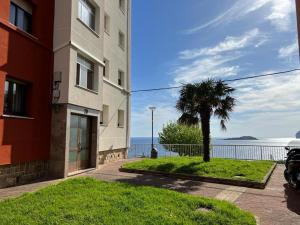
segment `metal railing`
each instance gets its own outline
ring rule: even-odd
[[[258,145],[257,145],[211,145],[211,158],[226,158],[230,159],[253,160],[265,160],[280,161],[285,160],[287,150],[285,150],[285,146]],[[186,156],[203,156],[203,145],[191,144],[155,144],[154,146],[158,151],[158,157],[163,157]],[[146,158],[150,157],[151,153],[151,144],[132,144],[128,152],[128,158]],[[290,146],[295,148],[297,146]]]

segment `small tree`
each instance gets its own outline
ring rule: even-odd
[[[192,125],[201,123],[202,130],[203,134],[204,158],[205,163],[210,161],[210,122],[212,116],[216,116],[220,121],[221,129],[226,130],[225,124],[229,119],[230,114],[233,110],[235,105],[236,99],[232,97],[232,95],[235,89],[231,87],[223,81],[217,81],[210,79],[209,80],[194,84],[189,84],[183,87],[180,92],[180,96],[177,102],[177,108],[182,114],[179,120],[180,123]]]
[[[193,156],[197,155],[201,155],[202,151],[202,132],[199,126],[199,125],[188,126],[188,125],[179,124],[172,122],[169,123],[163,127],[162,132],[159,132],[159,143],[162,144],[166,144],[165,148],[166,148],[170,151],[178,153],[181,156],[186,155]],[[191,144],[191,147],[188,149],[177,146],[175,146],[180,144]],[[174,146],[169,146],[169,144],[174,144]]]

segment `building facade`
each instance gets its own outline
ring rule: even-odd
[[[100,164],[120,159],[126,157],[127,148],[129,144],[130,87],[130,0],[78,0],[68,1],[56,0],[54,30],[54,65],[52,127],[51,144],[52,142],[50,171],[57,177],[66,177],[71,173],[95,167]]]
[[[62,178],[87,169],[97,168],[99,165],[127,157],[127,149],[129,145],[130,105],[130,16],[130,0],[2,0],[0,4],[0,77],[0,105],[3,110],[0,120],[0,187],[21,184],[34,179],[49,176]]]
[[[54,1],[42,1],[34,0],[30,1],[14,0],[0,0],[0,7],[0,106],[1,110],[0,127],[0,187],[8,186],[26,182],[33,179],[45,176],[49,166],[50,142],[51,112],[51,88],[53,72],[53,27]]]

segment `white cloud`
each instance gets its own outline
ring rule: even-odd
[[[221,42],[217,45],[213,47],[209,48],[203,48],[199,49],[187,50],[180,52],[180,58],[183,59],[192,59],[201,56],[205,56],[221,54],[227,52],[241,49],[246,47],[254,42],[258,38],[262,36],[260,33],[259,29],[255,28],[247,32],[241,36],[237,36],[237,37],[230,36],[226,37],[224,41]],[[264,43],[260,43],[260,45],[262,44]]]
[[[278,57],[281,58],[289,58],[299,54],[298,41],[296,40],[295,42],[287,46],[280,48],[278,52]]]
[[[211,26],[216,26],[222,23],[226,17],[229,18],[229,15],[236,10],[235,9],[235,4],[234,6],[223,13],[210,21],[209,21],[206,23],[196,27],[189,29],[185,31],[184,30],[184,34],[191,34],[196,33],[201,30]]]
[[[291,23],[291,16],[290,16],[294,10],[294,2],[291,0],[272,0],[271,12],[270,15],[269,15],[265,18],[270,21],[270,23],[274,25],[279,31],[288,31],[290,27]]]
[[[295,72],[290,74],[290,76],[281,76],[267,77],[258,79],[241,81],[230,83],[230,85],[236,88],[235,96],[237,100],[237,105],[234,111],[231,115],[231,119],[227,124],[227,130],[225,133],[220,130],[218,119],[213,118],[212,123],[212,135],[215,137],[226,137],[249,135],[257,137],[294,137],[296,131],[300,130],[300,86],[298,85],[300,81],[300,72]],[[273,71],[264,71],[262,74],[268,73]]]
[[[179,59],[184,60],[190,60],[188,61],[184,61],[182,65],[175,68],[173,73],[174,77],[174,81],[172,85],[177,85],[183,83],[189,83],[198,82],[204,79],[211,78],[211,77],[216,78],[234,76],[238,74],[240,67],[236,65],[232,65],[232,61],[233,62],[239,59],[245,55],[242,50],[250,46],[256,46],[258,47],[264,43],[260,42],[266,40],[266,36],[259,31],[259,29],[255,28],[246,32],[240,36],[229,36],[215,46],[183,51],[179,53]]]
[[[236,108],[235,112],[248,114],[253,113],[283,112],[292,111],[300,111],[300,85],[299,87],[300,79],[300,72],[294,72],[289,75],[268,77],[252,80],[241,81],[231,84],[237,88],[236,95],[238,99],[238,104]]]
[[[300,85],[300,72],[295,72],[288,76],[276,76],[250,80],[246,80],[232,83],[229,84],[236,88],[237,105],[234,111],[231,115],[231,119],[227,124],[228,132],[222,132],[219,125],[219,121],[214,117],[212,121],[212,136],[215,137],[251,135],[258,137],[283,137],[294,136],[295,132],[299,130],[300,118]],[[177,121],[179,114],[175,108],[177,98],[169,98],[168,100],[156,101],[157,109],[154,114],[154,128],[155,136],[162,129],[163,125],[170,121]],[[133,134],[140,137],[151,136],[151,115],[148,106],[135,109],[132,114]],[[273,72],[274,71],[263,71],[262,74]]]
[[[217,78],[221,76],[224,77],[237,75],[240,66],[227,66],[226,63],[233,61],[239,58],[241,56],[228,56],[226,57],[217,55],[219,56],[214,56],[196,60],[186,65],[177,68],[174,72],[175,77],[174,81],[176,85],[183,83],[191,83],[203,80],[208,78],[213,77]]]
[[[227,24],[237,20],[239,20],[248,15],[252,13],[258,12],[259,10],[266,9],[260,14],[264,20],[270,22],[274,26],[280,31],[289,31],[291,24],[291,16],[294,10],[293,4],[294,4],[293,0],[237,0],[235,4],[230,8],[216,17],[210,21],[203,24],[187,30],[183,33],[188,34],[196,33],[204,29],[210,27],[214,27],[223,24]]]

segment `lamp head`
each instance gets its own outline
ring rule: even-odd
[[[152,107],[154,106],[148,108],[152,111],[156,110],[156,107]]]

